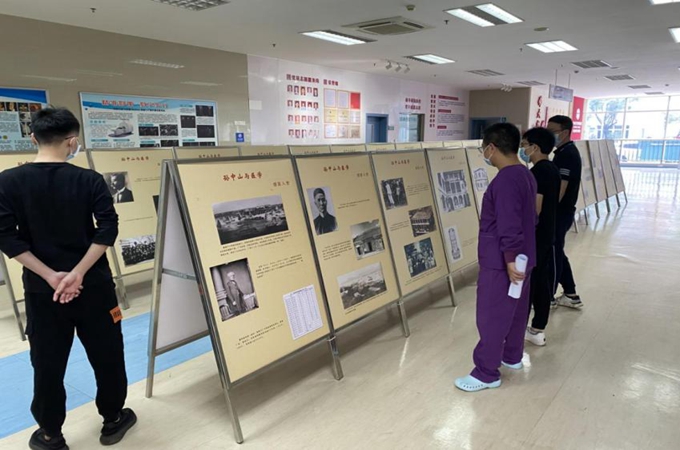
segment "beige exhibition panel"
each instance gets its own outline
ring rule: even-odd
[[[429,141],[427,142],[422,142],[422,148],[424,149],[435,148],[443,148],[444,146],[444,142],[442,141]]]
[[[449,264],[449,271],[454,272],[477,262],[477,250],[479,223],[474,197],[472,182],[469,173],[466,153],[464,149],[454,149],[432,150],[427,151],[430,175],[437,199],[440,220],[446,248],[446,253]]]
[[[277,360],[329,334],[329,325],[299,193],[291,160],[287,159],[239,160],[224,162],[179,163],[178,168],[198,254],[206,282],[216,333],[223,349],[231,382],[236,381]],[[231,289],[237,291],[243,306],[239,315],[225,316],[218,306],[218,292],[226,305],[232,277],[233,281]],[[289,298],[304,295],[306,300],[302,309],[291,310],[295,304]],[[295,324],[306,326],[319,325],[294,338],[301,328],[294,328]]]
[[[598,203],[607,199],[606,187],[604,175],[604,171],[600,154],[599,144],[598,141],[588,141],[589,157],[592,169],[595,188],[595,196]]]
[[[608,198],[616,195],[617,193],[616,183],[614,177],[614,173],[612,168],[612,164],[610,159],[608,147],[606,141],[602,140],[598,141],[599,147],[599,152],[602,165],[605,183],[606,190],[606,194]]]
[[[402,295],[407,295],[448,274],[447,260],[437,222],[433,195],[428,174],[427,164],[424,152],[374,153],[372,157],[391,246],[394,258]]]
[[[464,148],[463,141],[444,141],[444,147],[449,148]]]
[[[334,328],[339,329],[398,299],[399,292],[390,249],[386,237],[386,228],[382,218],[380,202],[377,194],[369,156],[364,154],[331,157],[297,158],[297,163],[303,194],[306,204],[317,254]],[[317,189],[323,189],[328,212],[336,221],[335,231],[316,224],[320,217],[314,194]]]
[[[395,151],[396,147],[394,143],[371,143],[366,145],[367,149],[367,151],[371,152],[390,151]]]
[[[211,159],[232,157],[236,157],[240,156],[239,147],[175,147],[173,150],[176,159]]]
[[[575,141],[575,144],[580,154],[582,163],[581,190],[583,196],[583,200],[586,207],[593,205],[598,203],[595,192],[595,184],[588,146],[587,141]]]
[[[585,202],[585,200],[582,187],[581,187],[578,192],[577,202],[576,203],[575,207],[577,212],[583,211],[587,206]]]
[[[318,146],[289,146],[290,154],[295,156],[304,155],[308,155],[327,154],[331,153],[329,145],[320,145]]]
[[[625,192],[625,184],[622,173],[618,156],[616,150],[615,144],[613,140],[606,140],[606,144],[611,165],[614,176],[614,179],[617,193],[621,193]]]
[[[357,144],[353,145],[331,145],[330,150],[331,148],[331,153],[363,153],[367,152],[365,144]]]
[[[240,156],[244,157],[263,156],[289,156],[289,151],[287,146],[269,146],[263,145],[261,146],[240,146]]]
[[[420,142],[404,142],[400,143],[395,143],[396,149],[398,151],[423,150],[422,149],[422,143]]]
[[[104,176],[108,183],[112,174],[123,174],[127,187],[131,192],[132,197],[118,199],[116,193],[112,192],[119,219],[119,234],[113,249],[120,271],[120,275],[127,275],[153,269],[155,240],[157,221],[155,206],[160,190],[161,167],[163,160],[173,159],[172,148],[144,148],[140,149],[112,150],[95,150],[90,152],[93,168]]]
[[[478,217],[481,217],[482,206],[484,195],[490,183],[499,171],[495,167],[487,164],[486,163],[482,154],[477,147],[472,148],[466,148],[466,153],[471,180],[473,187],[477,207]]]
[[[465,148],[477,148],[481,146],[482,145],[482,141],[483,140],[480,139],[476,140],[463,140],[461,145]]]

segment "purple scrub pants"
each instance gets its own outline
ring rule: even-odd
[[[528,273],[524,283],[522,293],[518,300],[507,296],[510,282],[506,271],[480,268],[477,291],[477,324],[480,340],[474,351],[473,356],[475,367],[471,375],[483,382],[488,383],[494,382],[500,379],[500,371],[501,361],[511,364],[519,363],[523,358],[524,340],[528,320],[527,313],[529,306],[530,280],[531,272]]]

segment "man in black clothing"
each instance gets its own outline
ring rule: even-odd
[[[31,411],[40,428],[30,437],[29,448],[36,450],[68,450],[61,428],[66,416],[66,396],[63,380],[75,330],[82,343],[95,373],[98,389],[95,403],[104,420],[99,443],[110,446],[120,441],[137,420],[134,411],[123,408],[127,392],[121,323],[122,315],[117,303],[111,272],[105,252],[115,241],[118,231],[118,219],[108,187],[101,175],[65,162],[80,151],[78,139],[80,124],[73,114],[65,109],[47,108],[32,114],[32,140],[39,147],[35,162],[0,173],[0,251],[22,263],[27,319],[26,333],[29,339],[31,362],[34,369],[34,393]]]
[[[551,132],[544,128],[533,128],[524,133],[520,150],[520,157],[527,163],[534,163],[531,171],[537,181],[537,189],[536,208],[539,218],[536,230],[536,248],[537,262],[531,277],[530,303],[534,310],[534,317],[525,334],[525,340],[539,346],[544,346],[546,342],[545,331],[548,321],[551,301],[554,297],[555,269],[554,247],[556,226],[556,213],[559,200],[560,183],[560,174],[558,169],[548,158],[554,147],[555,137]]]
[[[582,164],[580,155],[571,138],[571,134],[573,127],[573,122],[568,116],[555,116],[550,118],[547,128],[555,135],[557,147],[553,161],[558,168],[561,176],[560,199],[557,210],[556,235],[555,249],[556,255],[556,281],[554,290],[556,294],[558,283],[562,285],[563,293],[556,301],[557,305],[575,308],[582,308],[583,304],[576,292],[576,287],[571,267],[564,250],[566,236],[574,221],[581,180]]]
[[[336,231],[337,227],[337,222],[335,217],[328,212],[328,204],[325,191],[321,188],[316,188],[313,192],[313,196],[316,207],[319,213],[317,217],[314,220],[314,225],[317,235],[320,235]]]

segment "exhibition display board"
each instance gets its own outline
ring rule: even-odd
[[[380,195],[389,238],[402,295],[405,296],[448,274],[447,262],[435,210],[433,194],[427,170],[427,162],[423,151],[376,153],[372,155],[373,167]]]
[[[367,152],[365,144],[342,145],[331,145],[330,149],[332,153],[363,153]]]
[[[403,142],[401,143],[396,143],[395,146],[397,151],[405,151],[418,150],[422,150],[422,143],[420,142]]]
[[[617,154],[615,145],[614,141],[610,140],[605,140],[611,165],[614,176],[614,179],[617,193],[625,193],[625,184],[622,173],[619,159]]]
[[[606,188],[604,175],[604,171],[600,154],[599,141],[587,141],[588,145],[590,163],[591,165],[595,187],[595,196],[598,203],[606,200],[607,198]]]
[[[306,155],[327,154],[331,153],[329,145],[319,145],[317,146],[289,146],[290,154],[295,156],[302,155]]]
[[[173,154],[175,159],[212,159],[230,157],[236,157],[240,155],[239,147],[173,147]]]
[[[366,145],[367,149],[367,151],[371,152],[388,151],[395,151],[396,147],[394,143],[370,143]]]
[[[178,182],[182,187],[181,201],[186,203],[187,223],[191,224],[190,234],[195,246],[195,267],[199,267],[205,306],[214,329],[214,339],[222,348],[230,384],[238,381],[273,362],[329,335],[330,329],[292,162],[287,159],[260,159],[177,163]]]
[[[300,181],[314,243],[334,329],[337,330],[400,298],[391,250],[388,243],[378,195],[368,155],[335,155],[337,156],[301,157],[296,159]]]
[[[32,142],[30,137],[31,133],[31,114],[41,110],[47,106],[48,102],[48,98],[47,91],[38,89],[31,89],[0,87],[0,151],[18,151],[35,150],[35,146]]]
[[[444,141],[444,147],[449,148],[464,148],[463,141]]]
[[[288,146],[283,145],[277,146],[257,145],[259,146],[240,146],[240,155],[243,157],[268,156],[289,156],[289,151]]]
[[[478,216],[481,217],[482,205],[483,199],[489,184],[497,174],[498,170],[493,166],[486,164],[483,156],[478,147],[468,148],[465,149],[467,157],[471,181],[474,187],[473,187]]]
[[[157,212],[156,212],[160,189],[161,164],[163,160],[173,159],[172,149],[166,148],[157,149],[145,148],[146,149],[104,150],[91,150],[90,155],[93,169],[101,173],[110,188],[119,217],[119,233],[117,241],[113,248],[118,274],[122,276],[153,269],[156,239]]]
[[[435,191],[442,233],[446,249],[446,254],[450,271],[455,272],[477,262],[477,250],[479,223],[477,212],[474,202],[473,184],[469,174],[466,151],[461,149],[431,149],[427,151],[428,164],[431,181]]]
[[[606,194],[608,198],[616,195],[617,191],[612,164],[609,154],[609,150],[608,148],[607,141],[603,140],[598,141],[599,147],[599,154],[602,164],[606,190]]]
[[[423,149],[436,148],[443,148],[444,146],[444,142],[442,141],[428,141],[426,142],[422,142],[421,144]]]
[[[588,143],[585,141],[575,141],[575,144],[581,156],[582,164],[581,189],[585,206],[588,207],[597,203],[598,203],[595,192],[595,182],[588,147]]]

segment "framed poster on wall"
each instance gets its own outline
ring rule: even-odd
[[[33,150],[36,148],[31,141],[30,137],[31,133],[31,114],[46,107],[48,103],[47,91],[43,90],[0,87],[0,151],[18,151]]]
[[[218,145],[217,113],[217,102],[204,100],[176,99],[117,95],[111,94],[81,93],[80,97],[86,148],[90,149],[107,148],[149,148],[172,147],[212,147]]]

